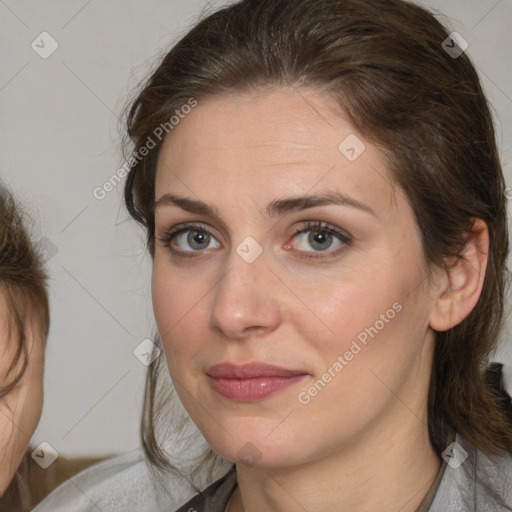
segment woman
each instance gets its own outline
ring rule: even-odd
[[[490,112],[473,65],[463,50],[464,45],[424,9],[403,0],[242,0],[206,17],[176,44],[145,84],[128,114],[128,134],[134,150],[124,196],[131,216],[145,227],[153,261],[152,296],[156,322],[171,379],[182,405],[209,445],[206,461],[224,467],[224,474],[201,493],[172,494],[180,470],[177,458],[169,458],[155,428],[167,401],[162,382],[163,357],[150,367],[142,435],[147,458],[163,474],[169,497],[161,510],[200,511],[400,510],[405,512],[512,509],[512,410],[499,365],[488,364],[497,344],[505,306],[506,260],[509,249],[505,189]],[[122,509],[102,502],[105,486],[89,472],[86,495],[105,510]],[[108,489],[124,487],[126,511],[147,481],[129,487],[122,476],[110,481]],[[148,499],[146,510],[159,510],[155,500]]]
[[[27,487],[26,475],[31,458],[27,447],[41,416],[43,401],[43,375],[44,353],[49,326],[49,309],[46,282],[47,278],[43,266],[42,258],[30,240],[23,222],[21,214],[11,195],[5,187],[0,186],[0,347],[2,355],[0,361],[0,454],[1,458],[0,473],[0,509],[13,510],[14,504],[25,509],[30,500],[30,491]]]

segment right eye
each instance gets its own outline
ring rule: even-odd
[[[163,243],[168,246],[169,251],[175,256],[193,256],[193,253],[203,252],[204,249],[218,248],[221,244],[214,246],[210,245],[216,240],[210,232],[204,225],[194,224],[188,224],[175,227],[168,231],[160,240]]]

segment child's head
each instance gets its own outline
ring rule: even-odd
[[[40,419],[43,401],[43,373],[44,351],[49,325],[49,308],[45,274],[41,258],[38,254],[27,233],[20,213],[10,193],[0,185],[0,496],[5,492],[23,457],[25,451]]]

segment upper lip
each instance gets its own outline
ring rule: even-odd
[[[243,364],[223,363],[217,364],[209,368],[206,373],[210,376],[216,378],[236,378],[240,379],[249,378],[253,378],[265,376],[278,376],[287,377],[301,375],[305,375],[307,372],[281,367],[276,365],[257,362]]]

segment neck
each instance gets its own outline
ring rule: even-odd
[[[347,511],[371,512],[382,509],[384,503],[387,510],[399,510],[403,512],[415,512],[428,491],[439,469],[441,461],[431,446],[426,425],[408,412],[404,415],[405,421],[398,427],[390,423],[388,429],[381,423],[358,436],[357,440],[351,439],[350,446],[343,447],[324,458],[306,463],[298,467],[263,468],[237,465],[238,486],[226,510],[230,512],[257,512],[263,510],[271,512],[310,512]]]

